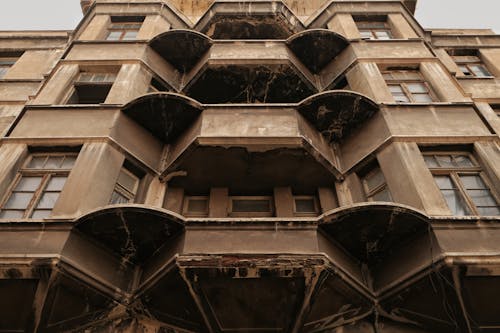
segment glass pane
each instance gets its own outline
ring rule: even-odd
[[[109,32],[109,33],[106,39],[107,40],[119,40],[121,36],[122,32],[120,31],[113,31]]]
[[[48,156],[48,159],[45,165],[44,169],[58,169],[61,167],[64,157],[65,156]]]
[[[495,200],[491,194],[489,190],[468,190],[467,192],[476,206],[486,206],[484,207],[492,206],[496,206],[497,204]]]
[[[232,201],[232,211],[235,212],[269,212],[271,211],[270,206],[270,200],[265,199],[263,200],[254,200],[248,199],[250,200],[240,199],[236,199]]]
[[[441,190],[446,189],[455,189],[455,187],[450,177],[448,176],[434,176],[434,178],[438,186]]]
[[[391,93],[403,93],[403,90],[400,85],[389,85],[389,90],[390,88]]]
[[[50,217],[51,213],[51,210],[35,210],[32,215],[31,218],[34,219],[42,219]]]
[[[426,94],[413,94],[413,99],[418,103],[428,103],[433,102],[432,98],[431,97],[429,94],[425,93]]]
[[[61,191],[64,185],[67,178],[66,176],[54,176],[53,178],[52,176],[45,190],[46,191]]]
[[[134,175],[127,171],[123,169],[122,169],[118,177],[117,183],[130,192],[135,194],[137,182],[138,182],[138,178]]]
[[[130,202],[130,199],[125,196],[119,192],[115,190],[114,192],[113,190],[112,196],[109,203],[112,204],[122,204]]]
[[[18,218],[23,218],[24,214],[24,211],[14,210],[4,210],[0,211],[0,218],[11,218],[15,219]]]
[[[0,79],[2,79],[5,75],[7,72],[9,68],[7,67],[0,67]]]
[[[371,197],[374,201],[382,201],[391,202],[392,200],[392,198],[389,191],[387,187],[384,188],[384,189],[378,192]]]
[[[374,172],[365,177],[365,181],[367,186],[370,191],[375,188],[385,183],[385,179],[380,169],[376,169]]]
[[[42,194],[42,196],[36,207],[38,209],[49,209],[53,208],[56,202],[59,195],[59,193],[55,193],[47,192]]]
[[[415,93],[426,93],[427,91],[425,84],[421,83],[407,83],[407,86],[410,92]]]
[[[386,40],[390,39],[392,38],[391,34],[387,31],[375,31],[375,36],[376,34],[377,39]]]
[[[444,168],[454,167],[455,165],[452,160],[452,159],[451,155],[436,155],[435,157],[440,166]]]
[[[396,102],[401,103],[405,103],[410,102],[409,98],[405,95],[403,94],[399,94],[393,93],[393,96]]]
[[[187,206],[188,212],[192,212],[203,213],[207,212],[208,208],[208,200],[206,199],[189,199],[188,204],[188,208]]]
[[[460,167],[473,167],[475,166],[471,159],[467,156],[463,155],[456,155],[454,156],[453,156],[455,164]]]
[[[34,192],[39,186],[42,179],[41,175],[40,177],[22,177],[20,181],[18,183],[15,188],[16,191],[29,191]]]
[[[315,213],[316,211],[315,203],[313,198],[309,198],[311,199],[295,199],[295,201],[296,211],[300,213]]]
[[[471,75],[471,74],[467,66],[463,65],[460,65],[458,66],[461,72],[465,75]]]
[[[33,193],[21,193],[13,192],[4,206],[4,208],[21,209],[26,209],[33,196]]]
[[[82,72],[79,77],[78,80],[78,81],[83,82],[92,82],[94,77],[94,74],[86,72]]]
[[[429,155],[424,155],[424,159],[426,163],[429,168],[438,168],[439,166],[434,157],[435,156]]]
[[[461,180],[463,184],[466,189],[487,189],[487,186],[478,174],[472,175],[466,175],[460,174],[462,175],[459,175]]]
[[[500,208],[498,207],[478,207],[478,212],[479,210],[480,215],[487,216],[495,216],[500,215]]]
[[[139,31],[126,31],[124,35],[123,40],[135,40],[137,36],[138,32]]]
[[[47,158],[47,156],[33,156],[28,165],[28,168],[42,169],[44,165]]]
[[[469,211],[463,199],[460,194],[457,190],[441,190],[442,193],[453,215],[462,216],[466,215],[470,215]]]
[[[469,67],[471,70],[475,75],[475,76],[482,77],[491,76],[491,75],[487,69],[482,65],[478,64],[473,64],[475,65],[469,65]]]
[[[65,158],[64,160],[61,168],[64,169],[70,169],[74,166],[77,156],[65,156]]]
[[[371,39],[373,37],[371,31],[361,30],[360,32],[361,38],[367,39]]]

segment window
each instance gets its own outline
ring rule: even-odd
[[[112,204],[121,204],[133,202],[136,196],[138,188],[139,182],[139,177],[123,167],[120,171],[118,178],[109,203]]]
[[[491,77],[492,75],[481,61],[479,51],[473,49],[471,50],[449,50],[448,53],[450,54],[462,73],[463,75],[471,77]]]
[[[230,202],[229,206],[230,216],[241,216],[264,217],[268,217],[273,216],[274,212],[273,198],[270,196],[230,196]]]
[[[384,176],[380,168],[377,165],[377,167],[368,172],[362,179],[363,185],[365,192],[366,197],[368,201],[382,201],[391,202],[392,198]]]
[[[4,53],[0,53],[0,79],[2,79],[7,73],[11,66],[12,67],[22,54],[22,52],[6,52]]]
[[[106,40],[112,41],[131,40],[135,40],[141,27],[144,20],[143,16],[134,17],[124,16],[119,16],[115,17],[111,17],[111,25],[109,26],[108,33]]]
[[[209,204],[209,200],[208,196],[186,196],[184,202],[184,206],[183,211],[185,216],[197,217],[201,217],[208,216]]]
[[[152,79],[148,88],[148,93],[154,93],[159,92],[168,91],[167,87],[162,82],[155,78],[152,78]]]
[[[490,104],[490,106],[496,114],[496,115],[500,117],[500,104]]]
[[[354,19],[362,39],[381,40],[386,40],[393,39],[391,29],[387,21],[386,17],[376,17],[372,18],[368,17],[359,17],[355,16]]]
[[[294,196],[294,214],[300,216],[315,216],[318,214],[319,210],[318,203],[315,197],[313,196]]]
[[[437,100],[434,94],[427,83],[423,78],[421,74],[418,70],[392,70],[388,71],[383,71],[383,76],[392,95],[397,103],[430,103]]]
[[[427,165],[432,173],[437,184],[453,215],[463,216],[466,215],[482,215],[491,216],[500,215],[500,211],[497,199],[490,189],[487,181],[476,161],[468,153],[425,153],[424,158]]]
[[[74,83],[74,86],[66,103],[67,104],[97,104],[104,103],[116,78],[116,73],[105,73],[81,72],[78,76]]]
[[[0,218],[27,218],[40,219],[49,217],[63,187],[71,169],[76,161],[77,154],[73,153],[40,153],[31,155],[19,172],[12,186],[8,196],[3,200],[0,212]]]

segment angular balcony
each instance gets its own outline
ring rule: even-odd
[[[170,241],[182,233],[184,225],[181,217],[173,213],[160,209],[156,209],[142,205],[113,205],[89,213],[79,218],[75,224],[75,229],[86,238],[91,240],[127,262],[135,264],[140,264],[145,262]]]
[[[379,105],[367,97],[352,91],[334,90],[317,94],[306,99],[299,103],[297,107],[298,112],[304,116],[329,142],[338,142],[347,136],[379,110]]]
[[[215,1],[207,11],[200,19],[196,25],[195,30],[202,32],[214,39],[285,39],[292,35],[304,29],[304,27],[300,21],[288,8],[282,1],[261,1],[257,2],[241,1]]]
[[[160,55],[164,59],[174,66],[178,71],[185,73],[190,71],[202,58],[210,48],[213,42],[208,36],[193,30],[179,29],[170,30],[155,37],[149,42],[150,47]]]
[[[298,33],[288,38],[286,42],[288,46],[301,61],[312,73],[317,74],[324,68],[350,44],[347,39],[339,34],[330,30],[324,29],[310,29]]]
[[[240,42],[233,40],[214,43],[204,58],[184,79],[186,83],[182,90],[187,95],[205,104],[238,103],[295,103],[317,92],[316,81],[308,69],[298,60],[293,55],[283,41],[244,41]]]
[[[152,93],[140,97],[130,102],[121,109],[124,113],[146,129],[156,137],[164,142],[169,143],[173,141],[195,122],[196,119],[202,111],[202,106],[196,101],[187,97],[173,93]]]

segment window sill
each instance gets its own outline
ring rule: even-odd
[[[483,77],[475,76],[461,76],[455,75],[456,78],[460,80],[492,80],[497,78],[494,76],[481,76]]]

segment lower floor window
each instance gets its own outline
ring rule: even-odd
[[[17,219],[26,218],[41,219],[50,217],[53,208],[65,183],[71,169],[76,159],[76,154],[57,154],[32,154],[18,174],[12,185],[9,193],[2,203],[0,211],[0,218],[12,218]]]

